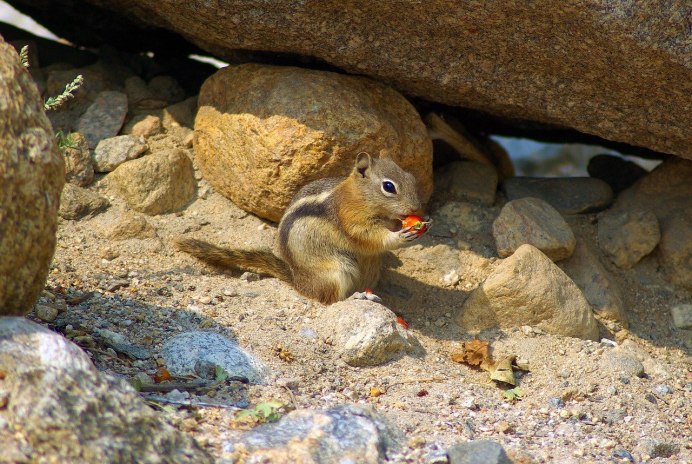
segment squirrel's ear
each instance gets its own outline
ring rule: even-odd
[[[372,160],[369,154],[365,152],[360,152],[357,156],[355,165],[355,169],[362,177],[366,177],[368,169],[371,167]]]

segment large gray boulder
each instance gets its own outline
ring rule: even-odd
[[[308,2],[225,1],[221,2],[162,2],[155,0],[10,0],[12,4],[31,12],[47,27],[55,26],[61,35],[83,44],[108,43],[115,46],[148,50],[161,38],[159,30],[173,31],[219,57],[236,60],[238,50],[281,52],[310,56],[354,74],[366,75],[390,84],[404,93],[451,105],[474,108],[497,115],[539,121],[692,159],[690,139],[692,86],[692,55],[689,39],[689,4],[687,0],[624,2],[604,0],[564,2],[553,0],[526,2],[484,2],[480,4],[434,0],[415,2],[326,1]],[[144,34],[122,33],[134,22]]]
[[[56,244],[57,213],[65,174],[63,156],[59,153],[52,128],[42,108],[43,104],[36,86],[30,74],[21,64],[15,50],[0,37],[0,315],[24,315],[30,310],[45,282]]]

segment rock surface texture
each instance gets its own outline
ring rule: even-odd
[[[530,245],[522,245],[512,256],[504,260],[470,296],[464,303],[457,318],[457,323],[467,330],[480,330],[496,327],[509,327],[528,324],[536,326],[549,333],[595,340],[599,332],[589,304],[575,283],[547,257],[536,248]]]
[[[579,131],[692,159],[689,128],[692,124],[690,105],[692,90],[687,1],[644,0],[635,7],[629,2],[579,1],[568,4],[557,1],[482,3],[452,3],[440,0],[402,3],[358,1],[345,9],[341,2],[275,2],[244,1],[208,2],[197,0],[183,3],[152,0],[91,0],[77,5],[66,0],[14,0],[10,3],[29,10],[46,26],[54,25],[67,37],[79,43],[94,42],[94,37],[103,37],[105,28],[122,29],[126,20],[174,31],[216,56],[234,59],[238,49],[291,53],[315,57],[354,74],[366,75],[391,84],[402,92],[447,104],[474,108],[502,116],[534,120],[573,128]],[[65,21],[65,16],[81,17],[95,8],[105,18],[89,28],[87,21]],[[135,35],[113,34],[113,41],[137,47],[149,42]]]
[[[0,362],[5,376],[0,382],[0,398],[6,399],[6,407],[0,408],[0,421],[17,433],[0,433],[3,460],[10,456],[6,462],[66,462],[99,463],[105,462],[178,463],[190,462],[209,463],[214,461],[194,440],[159,419],[157,413],[145,404],[125,381],[97,371],[86,354],[75,345],[61,336],[22,318],[1,318],[0,323]]]
[[[57,217],[60,195],[64,182],[65,171],[63,158],[58,150],[50,123],[45,115],[37,88],[28,71],[21,65],[15,50],[0,37],[0,315],[23,315],[29,311],[44,284],[56,244]]]
[[[212,186],[242,208],[266,219],[277,221],[298,189],[314,179],[350,174],[358,152],[367,152],[375,156],[388,156],[406,170],[416,174],[422,199],[426,202],[432,191],[432,145],[422,121],[413,106],[397,92],[379,83],[363,78],[297,68],[247,64],[224,68],[209,78],[202,87],[199,97],[199,107],[195,123],[195,154],[204,176]]]

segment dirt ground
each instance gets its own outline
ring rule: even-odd
[[[436,224],[432,231],[413,246],[393,252],[387,260],[388,268],[376,290],[387,306],[408,322],[424,351],[378,367],[353,368],[340,361],[314,321],[323,306],[305,298],[277,279],[241,280],[239,274],[220,273],[171,248],[170,239],[183,233],[219,244],[247,247],[272,246],[277,227],[242,211],[220,195],[210,191],[180,213],[147,217],[157,236],[116,240],[109,235],[128,213],[125,204],[98,185],[90,187],[108,196],[113,206],[100,215],[78,221],[60,221],[55,258],[41,303],[58,303],[64,311],[52,325],[78,342],[98,329],[109,329],[156,353],[169,336],[196,329],[218,331],[235,339],[270,368],[269,380],[265,385],[239,386],[208,394],[216,400],[259,402],[276,399],[296,408],[322,408],[348,401],[371,405],[405,433],[408,444],[391,459],[397,462],[439,462],[448,446],[474,438],[499,441],[518,462],[692,462],[692,373],[690,332],[674,329],[669,308],[692,300],[689,293],[671,286],[663,277],[654,254],[627,272],[610,267],[622,289],[630,322],[629,330],[601,326],[601,337],[614,341],[642,361],[647,373],[642,377],[624,375],[598,362],[613,347],[608,344],[548,335],[526,327],[467,334],[452,321],[468,293],[480,284],[498,260],[489,229],[503,202],[501,198],[490,208],[465,204],[455,221],[438,213],[441,202],[434,200],[429,209]],[[487,373],[452,361],[450,355],[476,336],[489,341],[496,356],[513,355],[529,363],[530,372],[518,376],[524,398],[511,403],[503,397],[504,388],[489,379]],[[218,459],[231,457],[222,446],[232,427],[233,408],[166,408],[160,413],[199,440]],[[96,344],[81,343],[101,370],[129,378],[141,372],[152,375],[162,362],[156,354],[149,360],[134,361]],[[578,238],[595,244],[596,215],[584,215],[568,219]],[[279,345],[293,354],[293,362],[285,362],[276,353]],[[454,269],[460,277],[459,283],[445,283],[444,276]],[[370,396],[371,386],[385,391],[379,396]]]

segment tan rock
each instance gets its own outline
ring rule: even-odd
[[[126,123],[121,132],[123,134],[129,134],[138,137],[142,137],[146,139],[162,132],[162,126],[161,119],[159,116],[152,114],[141,114],[134,117]]]
[[[608,210],[598,221],[598,242],[600,247],[608,256],[615,265],[623,269],[630,269],[645,256],[652,252],[661,239],[659,224],[655,214],[651,211],[642,209],[624,210]]]
[[[536,248],[530,245],[521,245],[513,255],[503,261],[495,268],[481,285],[469,295],[455,321],[466,330],[481,330],[496,327],[513,327],[527,325],[535,326],[549,333],[553,334],[597,340],[599,332],[591,307],[580,290],[571,279],[546,256]]]
[[[135,238],[138,239],[151,238],[155,238],[157,235],[155,228],[150,224],[144,216],[126,211],[114,226],[107,231],[107,237],[113,240],[123,240]]]
[[[582,291],[587,300],[597,314],[606,318],[617,321],[627,327],[627,316],[620,288],[612,276],[601,263],[596,255],[587,244],[579,240],[571,257],[562,261],[558,265],[577,285]]]
[[[30,311],[39,293],[43,289],[56,244],[57,215],[61,190],[64,184],[65,170],[63,158],[58,150],[53,130],[43,110],[43,102],[29,72],[21,65],[16,51],[0,37],[0,315],[23,315]]]
[[[368,79],[300,68],[246,64],[222,69],[205,81],[199,96],[199,108],[195,124],[195,155],[204,176],[214,188],[242,208],[264,218],[278,221],[295,192],[304,185],[319,178],[345,175],[350,172],[356,155],[364,151],[376,156],[387,156],[418,177],[420,197],[426,202],[432,191],[432,145],[422,121],[413,106],[396,91]]]
[[[97,5],[100,11],[119,11],[132,22],[150,24],[152,31],[161,28],[174,31],[215,56],[228,60],[237,60],[239,50],[257,50],[313,58],[353,74],[365,75],[388,83],[408,95],[506,117],[539,121],[692,159],[690,132],[692,126],[689,33],[689,1],[640,0],[634,9],[632,2],[603,0],[512,2],[483,2],[482,7],[472,8],[469,3],[432,0],[417,2],[361,2],[345,6],[344,1],[294,2],[234,2],[230,10],[225,2],[163,2],[156,0],[139,0],[136,8],[121,10],[122,0],[88,0],[85,4]],[[65,31],[72,27],[71,36],[86,42],[103,33],[108,23],[100,21],[93,26],[82,20],[85,10],[71,0],[42,1],[44,20],[55,21]],[[112,33],[130,47],[138,39],[144,52],[153,40]],[[121,31],[125,24],[118,15],[113,15],[111,30]],[[66,21],[66,12],[73,8],[74,21]],[[36,0],[13,0],[33,6]]]
[[[177,149],[167,150],[124,163],[114,170],[108,177],[108,182],[124,199],[131,208],[139,212],[151,215],[170,213],[180,210],[193,199],[196,187],[192,163],[183,150]]]
[[[87,145],[86,139],[79,133],[72,133],[67,135],[65,146],[62,151],[65,162],[65,177],[66,181],[81,187],[89,186],[94,178],[94,169],[90,151]]]
[[[531,244],[543,252],[553,261],[557,261],[567,258],[572,255],[576,244],[576,239],[571,229],[562,216],[551,206],[542,199],[528,197],[507,202],[493,223],[493,235],[499,256],[506,257],[512,254],[523,244]]]
[[[670,219],[667,223],[662,235],[659,247],[661,260],[664,264],[665,269],[669,280],[675,284],[686,288],[692,291],[692,203],[689,208],[680,211],[678,216]]]
[[[76,220],[88,216],[92,216],[105,210],[110,206],[110,202],[104,197],[87,189],[69,183],[64,186],[61,196],[59,214],[63,219]]]

